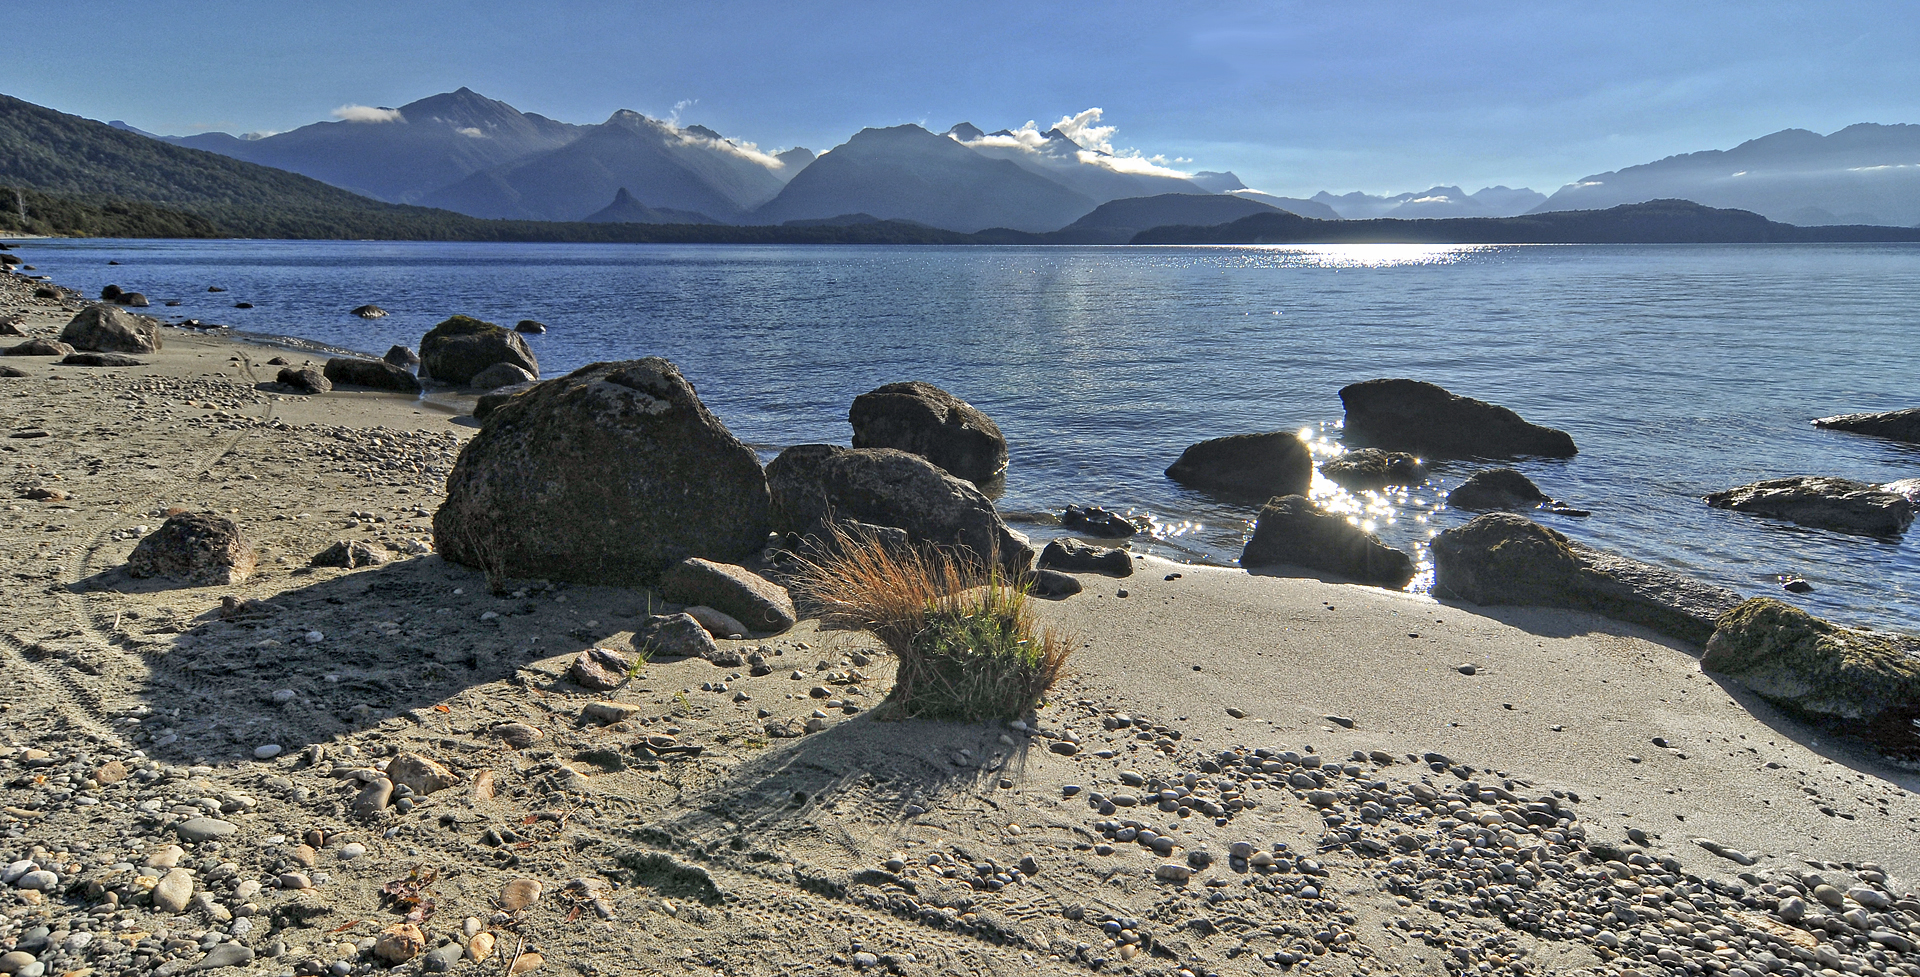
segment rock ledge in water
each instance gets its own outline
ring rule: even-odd
[[[1241,565],[1248,568],[1289,565],[1333,573],[1355,581],[1397,589],[1404,588],[1415,575],[1413,561],[1407,554],[1381,542],[1376,536],[1348,522],[1343,516],[1325,512],[1301,495],[1291,495],[1270,500],[1260,511],[1254,533],[1242,552]]]
[[[1377,379],[1349,385],[1338,391],[1345,407],[1345,437],[1348,443],[1447,458],[1521,456],[1572,457],[1578,450],[1567,432],[1530,423],[1508,408],[1451,393],[1438,385],[1409,379]]]
[[[1208,440],[1189,446],[1165,473],[1171,479],[1194,488],[1262,498],[1303,494],[1308,491],[1314,468],[1310,451],[1297,435],[1289,431],[1229,436]]]
[[[1904,532],[1915,518],[1915,504],[1907,497],[1873,484],[1833,477],[1799,476],[1758,482],[1705,496],[1708,506],[1781,519],[1808,526],[1849,533],[1888,536]]]
[[[1875,436],[1912,443],[1920,443],[1920,407],[1889,412],[1844,414],[1816,419],[1811,423],[1817,427]]]

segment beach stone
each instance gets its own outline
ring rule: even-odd
[[[769,529],[768,483],[753,450],[740,442],[703,406],[690,383],[666,359],[593,364],[563,378],[542,382],[495,409],[460,454],[449,477],[446,498],[433,520],[436,551],[455,562],[512,577],[553,579],[612,586],[649,586],[674,564],[691,556],[730,562],[761,550]]]
[[[683,612],[692,617],[715,639],[729,639],[744,638],[749,630],[744,624],[731,616],[712,608],[701,605],[692,605],[685,608]]]
[[[1133,537],[1140,531],[1137,525],[1120,514],[1109,511],[1098,505],[1083,507],[1070,503],[1061,514],[1061,525],[1086,535],[1117,539]]]
[[[173,868],[161,877],[151,892],[152,903],[156,910],[167,913],[178,913],[184,910],[188,904],[193,893],[194,881],[192,873],[182,868]]]
[[[127,307],[138,308],[150,307],[151,303],[147,296],[139,292],[125,292],[116,300],[116,304]]]
[[[24,317],[16,315],[0,316],[0,336],[22,337],[26,335],[21,326],[25,321]]]
[[[1448,494],[1446,503],[1454,508],[1478,511],[1528,509],[1553,501],[1522,473],[1512,468],[1496,468],[1475,473]]]
[[[382,360],[373,360],[354,357],[336,357],[327,360],[323,372],[326,379],[337,385],[351,385],[404,393],[418,393],[422,388],[419,380],[406,370]]]
[[[297,392],[312,395],[327,393],[333,389],[333,385],[322,370],[309,366],[297,368],[288,367],[278,371],[276,382],[291,388]]]
[[[626,721],[641,712],[641,707],[632,704],[608,701],[597,701],[589,703],[582,707],[582,715],[608,724]]]
[[[385,772],[388,779],[397,786],[407,787],[414,796],[425,796],[458,785],[461,779],[443,765],[418,753],[412,752],[403,752],[391,760]]]
[[[1390,452],[1375,448],[1356,448],[1320,465],[1319,471],[1330,480],[1351,491],[1375,490],[1397,486],[1418,486],[1429,479],[1428,469],[1415,455],[1403,452]]]
[[[185,851],[176,845],[168,845],[155,850],[144,862],[144,866],[152,868],[172,868],[178,866],[179,862],[185,855]]]
[[[466,949],[459,942],[450,942],[427,952],[422,963],[422,969],[429,973],[445,973],[455,969]]]
[[[141,539],[127,559],[126,569],[136,578],[162,577],[201,585],[230,585],[245,582],[253,573],[257,564],[257,552],[233,522],[223,517],[200,513],[181,513],[168,518],[158,530]]]
[[[391,553],[383,547],[362,541],[339,540],[310,559],[310,565],[317,567],[332,567],[352,569],[385,564],[391,560]]]
[[[1408,379],[1376,379],[1347,386],[1338,391],[1345,407],[1345,436],[1346,443],[1444,458],[1537,456],[1570,457],[1578,452],[1573,440],[1566,432],[1528,422],[1508,408],[1454,394],[1435,384]]]
[[[694,557],[676,563],[662,578],[659,590],[663,598],[674,603],[710,607],[736,619],[751,631],[778,633],[789,630],[797,621],[797,614],[788,589],[742,566]]]
[[[411,923],[402,922],[390,925],[380,932],[373,948],[373,956],[391,966],[397,966],[413,959],[425,949],[425,938],[419,927]]]
[[[773,517],[776,530],[820,541],[827,540],[827,520],[848,521],[903,529],[911,542],[971,551],[973,557],[985,561],[997,556],[999,564],[1012,575],[1024,572],[1033,561],[1033,550],[1024,537],[1008,528],[988,499],[971,483],[949,474],[918,455],[886,448],[851,449],[828,445],[800,445],[786,449],[768,466],[767,477],[773,500]]]
[[[1035,595],[1048,598],[1062,598],[1081,593],[1084,588],[1080,581],[1069,574],[1045,568],[1032,571],[1029,578],[1029,592]]]
[[[392,781],[383,776],[367,782],[352,802],[353,812],[360,817],[372,817],[384,811],[391,801],[394,786]]]
[[[60,365],[95,367],[133,367],[147,365],[146,362],[128,354],[109,352],[76,352],[66,356],[60,361]]]
[[[1093,546],[1071,538],[1062,537],[1050,541],[1042,550],[1037,565],[1043,568],[1071,572],[1097,572],[1119,577],[1131,576],[1134,569],[1132,557],[1128,551],[1122,549]]]
[[[23,378],[31,375],[26,370],[13,366],[4,364],[0,364],[0,377],[17,378]]]
[[[1326,512],[1300,494],[1271,499],[1259,512],[1254,533],[1242,551],[1241,566],[1253,568],[1286,564],[1334,573],[1352,580],[1398,589],[1406,586],[1414,576],[1413,560],[1405,553],[1381,542],[1377,537],[1348,522],[1343,516]]]
[[[526,392],[534,387],[536,383],[528,382],[500,388],[481,394],[476,400],[472,416],[477,420],[483,420],[490,416],[496,409],[513,397]]]
[[[1166,863],[1158,866],[1155,870],[1155,877],[1161,881],[1178,882],[1188,881],[1194,873],[1194,869],[1188,865],[1176,863]]]
[[[654,615],[634,633],[636,646],[646,648],[653,658],[679,658],[698,657],[712,661],[721,656],[721,650],[715,643],[707,630],[693,617],[684,613],[668,615]]]
[[[391,346],[383,357],[383,361],[403,369],[411,369],[417,367],[420,363],[419,356],[406,346],[397,344]]]
[[[1008,463],[1008,445],[998,426],[981,411],[938,387],[918,381],[887,384],[854,398],[848,417],[853,430],[853,448],[891,448],[921,456],[949,474],[979,485],[1003,476]]]
[[[575,657],[568,670],[568,679],[581,687],[596,691],[609,691],[625,684],[632,667],[632,661],[609,649],[595,647],[584,650]]]
[[[493,733],[509,745],[516,748],[526,748],[546,737],[543,731],[524,723],[510,722],[493,727]]]
[[[103,764],[95,770],[93,776],[94,782],[102,786],[107,786],[123,781],[130,775],[130,771],[124,762],[117,760],[112,760]]]
[[[468,385],[484,370],[496,364],[505,363],[520,367],[531,377],[539,377],[539,367],[535,355],[519,335],[496,324],[461,315],[455,315],[437,325],[422,338],[419,350],[421,373],[443,382],[458,385]]]
[[[1920,443],[1920,407],[1887,412],[1843,414],[1815,419],[1812,423],[1817,427],[1875,436],[1911,443]]]
[[[51,871],[40,869],[23,873],[14,883],[15,887],[22,890],[49,891],[56,889],[59,883],[59,876]]]
[[[243,944],[235,943],[222,943],[214,946],[194,965],[193,970],[208,970],[232,967],[242,967],[250,965],[255,957],[255,951]]]
[[[63,357],[75,353],[75,348],[64,342],[43,338],[37,338],[0,350],[0,354],[11,356],[54,356]]]
[[[62,329],[58,340],[80,350],[143,354],[156,352],[162,348],[157,322],[110,305],[90,305],[74,316]]]
[[[1314,469],[1310,451],[1297,435],[1289,430],[1211,439],[1189,446],[1165,473],[1168,478],[1193,488],[1263,499],[1288,495],[1304,495],[1309,489]]]
[[[376,305],[366,304],[350,310],[352,315],[369,320],[380,318],[387,316],[388,312]]]
[[[509,912],[518,912],[539,901],[543,892],[543,886],[538,880],[530,878],[518,878],[507,883],[503,886],[496,900],[500,907]]]
[[[549,329],[546,325],[536,320],[524,319],[516,323],[514,328],[516,332],[524,334],[543,334]]]
[[[20,973],[22,969],[37,962],[33,954],[20,950],[14,950],[0,955],[0,974],[14,975]]]
[[[1704,500],[1711,507],[1781,519],[1808,526],[1849,533],[1888,536],[1904,532],[1914,519],[1916,508],[1914,501],[1877,485],[1833,477],[1803,476],[1762,481],[1707,495]]]
[[[1853,729],[1893,752],[1920,749],[1920,735],[1910,722],[1920,716],[1920,638],[1854,629],[1827,622],[1776,599],[1761,597],[1739,604],[1720,618],[1701,659],[1702,668],[1725,675],[1770,701],[1811,717],[1850,720]]]
[[[534,382],[537,378],[531,373],[518,365],[510,363],[495,363],[474,375],[467,385],[471,390],[490,391],[504,387],[513,387]]]
[[[1513,513],[1488,513],[1434,538],[1430,548],[1435,562],[1435,591],[1481,605],[1545,606],[1579,610],[1641,625],[1687,642],[1705,644],[1721,615],[1741,602],[1740,595],[1661,568],[1583,546],[1556,531]]]

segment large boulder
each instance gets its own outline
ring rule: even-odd
[[[1744,512],[1847,533],[1887,536],[1904,532],[1915,518],[1915,503],[1906,496],[1869,483],[1834,477],[1801,476],[1763,481],[1708,495],[1704,499],[1710,507]]]
[[[998,426],[982,412],[940,388],[921,382],[890,383],[855,398],[849,412],[854,448],[892,448],[919,455],[949,473],[979,485],[1004,475],[1008,462],[1008,445]]]
[[[1315,468],[1309,449],[1294,432],[1281,431],[1230,436],[1205,441],[1189,446],[1165,473],[1171,479],[1194,488],[1264,499],[1278,496],[1306,494]]]
[[[989,500],[970,483],[949,474],[918,455],[894,449],[851,449],[828,445],[800,445],[787,449],[768,466],[767,479],[772,494],[776,530],[820,539],[830,523],[857,522],[903,530],[912,542],[967,550],[983,561],[996,555],[1001,566],[1013,573],[1024,573],[1034,558],[1027,540],[1007,527]]]
[[[1530,423],[1508,408],[1453,394],[1438,385],[1409,379],[1377,379],[1349,385],[1338,392],[1345,406],[1345,440],[1349,443],[1443,458],[1537,456],[1572,457],[1578,450],[1567,432]]]
[[[75,352],[75,348],[67,343],[47,338],[35,338],[0,351],[0,354],[12,356],[66,356]]]
[[[1848,721],[1847,726],[1886,749],[1907,753],[1920,749],[1920,729],[1913,724],[1920,716],[1920,638],[1859,630],[1832,624],[1773,598],[1755,598],[1735,607],[1720,618],[1701,659],[1702,668],[1728,676],[1768,700],[1811,718]]]
[[[326,362],[323,373],[326,379],[335,385],[352,385],[390,391],[414,393],[422,389],[420,382],[409,372],[388,362],[351,357],[334,357]]]
[[[279,370],[276,377],[276,382],[303,394],[322,394],[332,391],[333,384],[322,371],[309,366],[296,367],[286,367]]]
[[[536,383],[529,382],[495,389],[477,396],[472,416],[477,420],[483,420],[492,414],[495,409],[513,397],[533,388]]]
[[[230,585],[244,582],[257,567],[256,549],[243,537],[235,523],[222,517],[197,513],[181,513],[169,517],[161,527],[141,540],[128,557],[126,568],[131,575],[138,578],[161,577],[202,585]]]
[[[1816,419],[1811,423],[1818,427],[1870,435],[1912,443],[1920,443],[1920,407],[1889,412],[1844,414]]]
[[[1488,513],[1436,537],[1430,546],[1435,564],[1435,592],[1482,605],[1542,606],[1579,610],[1644,626],[1694,644],[1705,644],[1719,617],[1743,599],[1737,594],[1655,566],[1596,550],[1514,513]]]
[[[588,365],[565,377],[541,383],[495,407],[480,432],[462,450],[448,479],[447,498],[433,519],[436,549],[450,560],[509,577],[531,577],[620,586],[652,585],[672,565],[693,556],[731,563],[764,547],[770,525],[767,480],[755,455],[703,406],[691,385],[667,359],[648,359]]]
[[[533,377],[539,377],[538,362],[525,340],[509,329],[463,315],[455,315],[436,326],[423,337],[419,351],[421,373],[442,382],[465,386],[484,369],[497,363],[509,363],[520,367]]]
[[[1297,494],[1272,499],[1259,511],[1254,534],[1242,551],[1241,565],[1248,568],[1289,565],[1333,573],[1355,581],[1397,589],[1404,588],[1415,576],[1414,562],[1406,553],[1389,546],[1340,515],[1324,511],[1303,496]]]
[[[740,566],[698,558],[689,558],[672,567],[661,581],[660,594],[665,600],[680,604],[709,607],[737,620],[755,632],[783,632],[793,627],[797,620],[794,604],[786,588]]]
[[[1390,452],[1375,448],[1356,448],[1322,464],[1320,470],[1328,479],[1351,491],[1375,490],[1399,486],[1417,486],[1427,481],[1430,473],[1419,458],[1406,452]]]
[[[158,351],[162,345],[157,325],[151,320],[111,305],[95,304],[87,307],[73,317],[62,330],[58,338],[76,349],[104,352],[149,353]]]
[[[391,346],[382,359],[386,362],[403,369],[410,369],[418,367],[420,363],[419,356],[406,346],[396,344]]]

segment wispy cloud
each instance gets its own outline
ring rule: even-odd
[[[1169,167],[1165,156],[1146,156],[1133,149],[1115,150],[1112,139],[1117,130],[1116,126],[1099,124],[1105,111],[1096,106],[1073,115],[1064,116],[1048,130],[1056,129],[1080,148],[1073,155],[1082,164],[1101,167],[1122,173],[1186,179],[1190,174]],[[1040,130],[1036,122],[1031,119],[1019,128],[960,142],[971,147],[1009,148],[1037,154],[1044,153],[1048,142],[1046,131]]]
[[[1103,108],[1093,107],[1071,116],[1064,116],[1053,126],[1082,148],[1112,155],[1117,155],[1110,140],[1117,130],[1116,126],[1098,124],[1103,117]]]
[[[331,112],[332,117],[343,121],[376,123],[406,121],[398,109],[376,107],[354,104],[347,104],[339,107]]]
[[[455,129],[455,133],[472,138],[487,138],[487,133],[476,127],[463,127]]]

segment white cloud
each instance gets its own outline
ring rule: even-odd
[[[1145,157],[1138,155],[1109,155],[1082,149],[1077,155],[1082,163],[1104,167],[1121,173],[1183,179],[1189,178],[1192,174],[1174,169],[1164,165],[1167,161],[1164,156]]]
[[[672,121],[661,121],[662,125],[685,145],[701,146],[740,157],[770,170],[783,170],[787,164],[773,155],[761,150],[755,143],[724,138],[715,139],[681,128]]]
[[[355,104],[347,104],[333,110],[331,115],[340,120],[350,122],[367,122],[372,123],[405,121],[400,110],[389,108],[380,108]]]
[[[1448,195],[1433,195],[1413,199],[1407,202],[1417,204],[1428,203],[1451,203],[1452,201]]]
[[[454,129],[456,133],[465,136],[473,138],[487,138],[487,133],[476,127],[462,127]]]
[[[1103,115],[1103,108],[1093,107],[1071,116],[1064,116],[1053,126],[1082,148],[1117,156],[1110,139],[1117,130],[1117,126],[1106,126],[1098,125]]]

